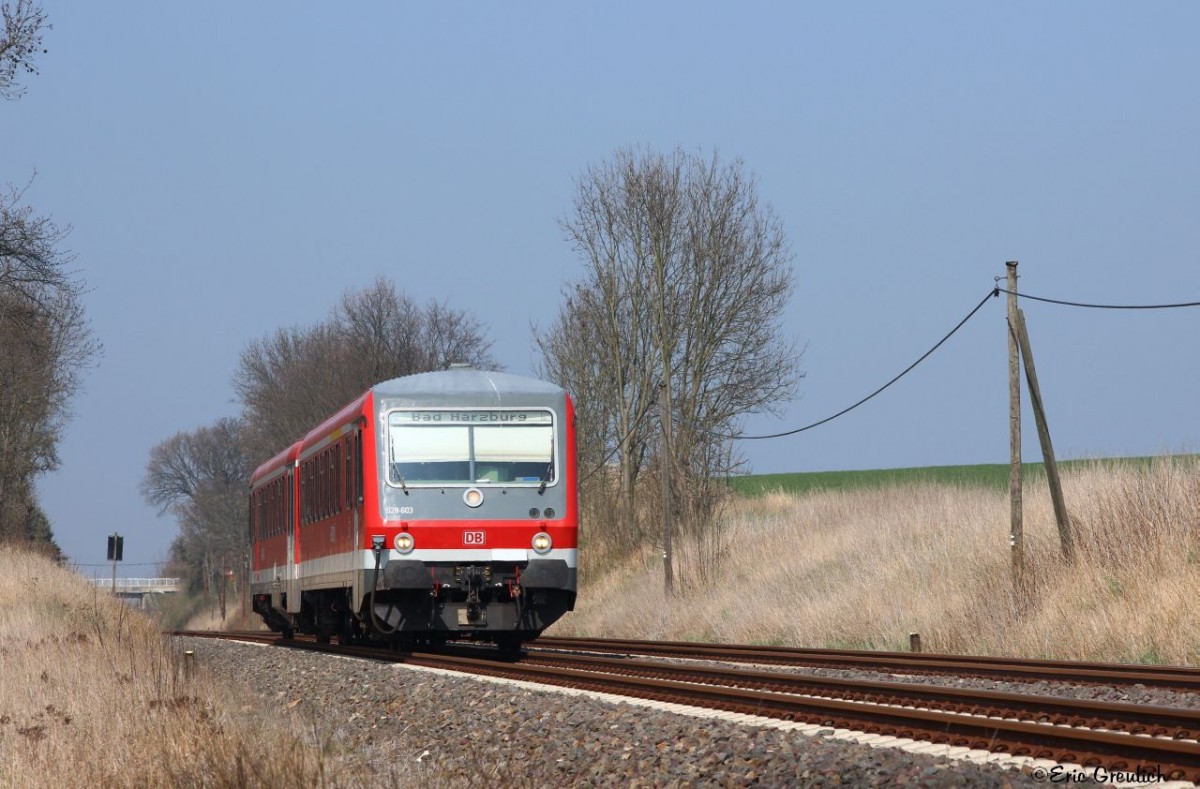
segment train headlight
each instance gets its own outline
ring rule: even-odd
[[[532,547],[535,552],[541,555],[548,553],[551,549],[553,544],[551,536],[545,532],[538,532],[532,539]]]
[[[484,499],[482,491],[477,488],[468,488],[463,495],[464,502],[470,507],[475,508],[481,505]]]
[[[394,546],[397,551],[403,554],[408,554],[413,550],[415,543],[413,536],[409,533],[405,532],[401,532],[396,535],[394,542]]]

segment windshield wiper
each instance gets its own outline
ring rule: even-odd
[[[541,476],[538,490],[538,494],[543,495],[549,479],[552,475],[553,471],[553,460],[551,460]]]

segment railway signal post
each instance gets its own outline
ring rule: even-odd
[[[123,538],[118,532],[108,536],[107,551],[107,559],[112,562],[112,594],[116,595],[116,566],[117,562],[121,561],[123,556]]]

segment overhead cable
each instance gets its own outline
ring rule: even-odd
[[[1141,310],[1200,307],[1200,301],[1165,304],[1123,305],[1086,303],[1047,298],[1018,292],[1014,293],[1004,288],[995,287],[952,329],[927,351],[897,375],[874,391],[853,404],[821,420],[790,430],[776,433],[759,435],[738,435],[718,433],[700,430],[718,438],[742,440],[764,440],[791,436],[814,428],[839,418],[869,401],[894,384],[936,351],[980,310],[989,298],[997,297],[1002,293],[1052,304],[1084,308],[1120,310]],[[621,441],[617,443],[600,464],[583,477],[584,482],[604,467],[619,450],[624,441],[640,422],[640,417]]]
[[[1053,304],[1084,308],[1122,310],[1145,310],[1179,308],[1200,306],[1200,301],[1168,304],[1126,305],[1098,304],[1076,302],[1047,298],[1019,292],[1014,293],[1004,288],[997,288],[998,292],[1002,292],[1011,295],[1015,295],[1019,298],[1030,299]]]
[[[955,327],[915,361],[893,378],[870,394],[853,404],[830,416],[799,428],[777,433],[762,435],[726,435],[712,434],[723,438],[743,440],[760,440],[784,437],[797,434],[827,423],[844,415],[870,400],[888,388],[916,367],[940,347],[976,314],[989,299],[999,295],[1000,289],[996,287],[988,293]]]

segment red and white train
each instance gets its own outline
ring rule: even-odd
[[[457,639],[490,640],[514,650],[573,608],[576,594],[578,521],[573,404],[565,391],[553,384],[509,374],[455,368],[393,379],[373,387],[253,472],[250,495],[250,579],[253,607],[271,629],[291,638],[298,631],[328,642],[335,635],[345,644],[362,637],[385,638],[401,646]]]

